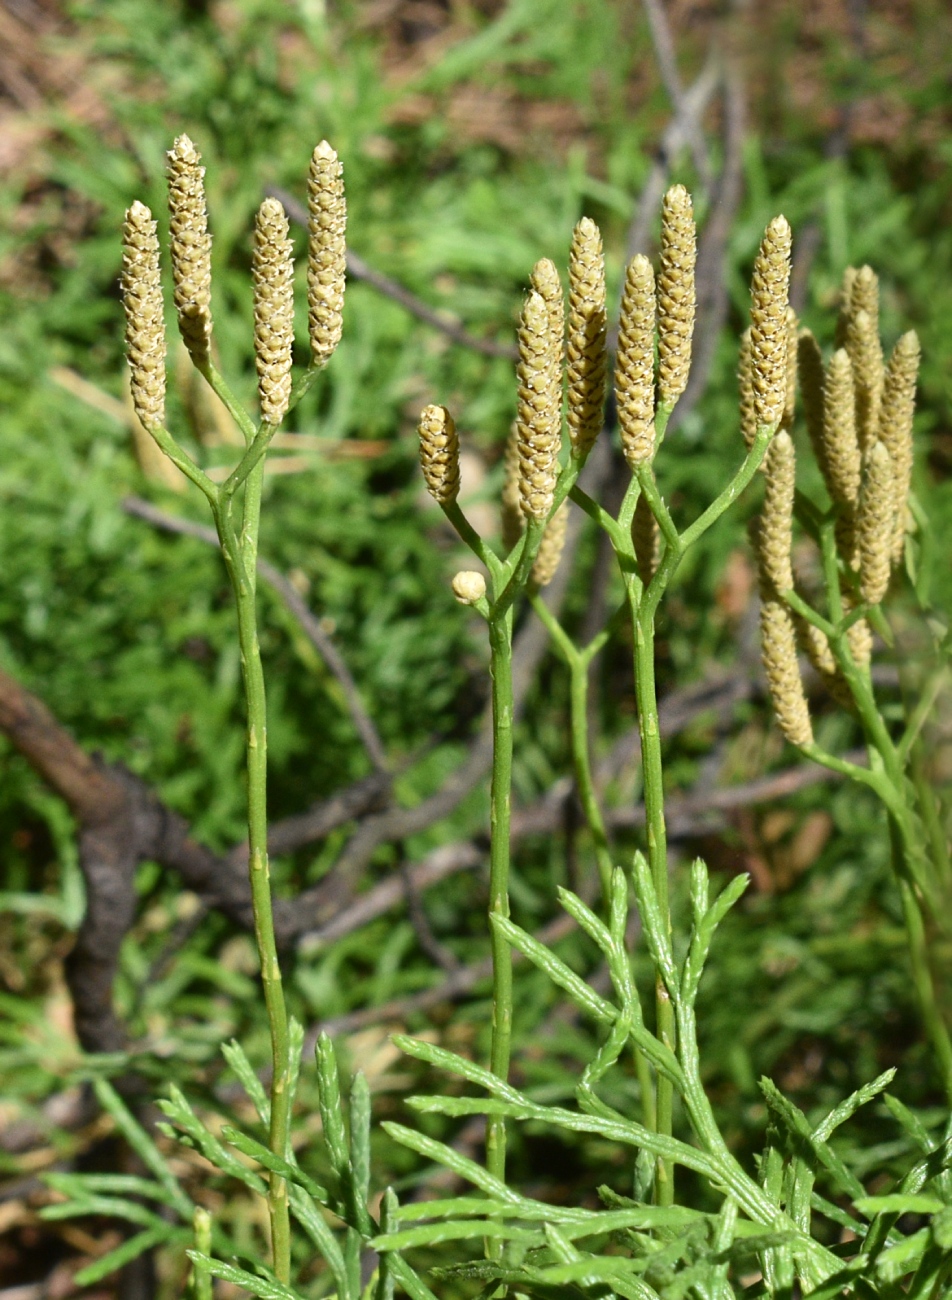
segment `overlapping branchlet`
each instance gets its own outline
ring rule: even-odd
[[[847,641],[851,655],[857,666],[862,668],[868,666],[871,660],[873,642],[872,633],[867,619],[860,619],[851,625],[847,632]],[[848,593],[844,593],[843,600],[843,612],[848,615],[855,606],[852,598]]]
[[[875,441],[864,459],[863,478],[856,522],[856,543],[859,561],[860,591],[864,601],[877,605],[884,597],[888,588],[891,568],[891,557],[895,527],[896,493],[892,460],[883,442]]]
[[[852,311],[847,326],[845,346],[851,361],[855,388],[856,432],[861,451],[867,451],[877,435],[883,380],[883,362],[881,346],[874,318],[864,309]],[[856,301],[856,284],[852,300]]]
[[[157,228],[150,209],[136,201],[126,213],[122,234],[123,247],[121,285],[126,324],[125,337],[128,362],[131,374],[131,390],[134,408],[140,421],[147,429],[165,425],[166,343]]]
[[[845,269],[840,289],[839,300],[839,309],[834,339],[834,349],[845,347],[847,326],[850,318],[853,287],[858,273],[857,268],[850,266]]]
[[[569,257],[569,310],[567,334],[567,417],[572,454],[582,460],[589,453],[602,425],[607,372],[605,271],[601,237],[598,228],[590,218],[582,218],[574,228]]]
[[[520,467],[516,424],[513,424],[504,450],[504,477],[501,498],[501,519],[502,539],[504,548],[508,553],[519,540],[524,530],[525,520],[521,504]]]
[[[786,430],[781,430],[773,439],[765,457],[765,492],[758,536],[758,555],[763,583],[778,594],[791,590],[794,585],[792,566],[792,525],[795,491],[795,456],[793,443]]]
[[[346,264],[346,206],[343,181],[343,170],[337,154],[325,140],[313,150],[307,183],[308,197],[308,316],[312,366],[324,366],[341,339]]]
[[[457,499],[460,483],[460,466],[459,441],[454,420],[447,408],[440,405],[432,404],[425,407],[421,414],[418,430],[420,441],[420,463],[428,490],[440,505],[449,505]]]
[[[530,575],[530,582],[537,588],[543,588],[551,582],[557,570],[564,549],[568,519],[568,502],[564,501],[549,521],[545,529]]]
[[[754,538],[760,581],[762,658],[771,699],[778,722],[786,738],[795,745],[810,744],[813,738],[810,716],[797,659],[797,621],[781,596],[795,585],[792,570],[792,518],[795,488],[795,456],[792,440],[784,429],[774,437],[765,459],[765,491],[764,504]]]
[[[797,354],[798,379],[808,434],[813,452],[825,479],[828,475],[825,446],[823,436],[824,406],[824,371],[822,355],[819,345],[811,331],[803,330],[799,332]]]
[[[688,385],[696,307],[695,265],[696,261],[696,233],[691,197],[683,185],[675,185],[668,190],[663,200],[657,297],[658,305],[658,396],[661,407],[671,409]]]
[[[196,364],[202,367],[208,363],[212,327],[211,304],[211,238],[208,228],[204,183],[205,170],[201,165],[201,156],[188,136],[183,134],[176,139],[168,157],[167,169],[170,218],[170,247],[175,304],[180,332],[185,345]]]
[[[889,452],[893,464],[896,514],[891,556],[893,564],[901,560],[907,523],[908,500],[913,468],[913,441],[912,436],[916,386],[920,356],[919,341],[915,331],[909,331],[897,341],[886,367],[880,411],[879,436]]]
[[[660,559],[660,528],[645,496],[641,494],[638,499],[632,519],[631,532],[638,573],[643,585],[648,586],[657,570]]]
[[[745,445],[748,451],[753,447],[757,430],[757,421],[754,396],[750,330],[746,329],[742,335],[739,344],[737,376],[739,403],[740,427]]]
[[[810,715],[797,660],[797,645],[793,620],[787,606],[773,595],[762,596],[760,615],[762,658],[772,704],[782,732],[790,743],[800,746],[812,744],[813,734]]]
[[[655,444],[654,407],[654,358],[655,290],[653,270],[647,258],[639,253],[629,262],[623,291],[614,379],[615,394],[622,447],[629,466],[634,470],[652,458]]]
[[[256,217],[252,266],[254,301],[254,348],[262,420],[269,424],[278,424],[287,413],[291,389],[291,370],[294,335],[293,266],[293,246],[289,236],[288,220],[280,201],[267,197],[259,207]]]
[[[832,499],[840,508],[843,517],[851,521],[858,503],[861,472],[861,456],[857,438],[855,418],[855,396],[851,361],[845,349],[838,349],[833,355],[828,365],[823,394],[822,458],[821,464]]]
[[[561,338],[554,337],[549,306],[539,293],[533,289],[525,300],[518,332],[518,397],[516,425],[520,475],[520,499],[523,512],[528,519],[540,521],[545,519],[552,507],[558,470],[558,457],[561,439]]]
[[[786,382],[783,413],[781,419],[781,428],[789,431],[793,426],[795,411],[797,385],[798,337],[798,322],[796,314],[792,307],[788,306],[786,312],[787,345],[786,362]]]
[[[768,225],[755,260],[751,285],[751,360],[755,415],[758,429],[778,425],[783,415],[786,400],[788,361],[788,337],[787,313],[790,269],[791,235],[789,224],[783,216],[777,216]]]

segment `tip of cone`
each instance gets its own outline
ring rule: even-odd
[[[337,158],[337,153],[325,138],[314,149],[313,156],[315,159],[326,160],[333,160]]]
[[[199,159],[200,155],[193,142],[187,134],[182,133],[174,140],[172,149],[169,152],[169,156],[179,158],[186,161],[194,161]]]

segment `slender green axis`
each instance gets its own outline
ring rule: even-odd
[[[254,283],[255,361],[262,418],[257,427],[212,362],[211,252],[200,155],[187,136],[180,136],[168,157],[171,251],[175,304],[181,333],[192,362],[234,418],[246,441],[241,461],[218,487],[165,428],[165,379],[166,349],[156,224],[145,206],[133,203],[124,221],[122,282],[133,399],[139,419],[171,461],[202,491],[211,509],[234,594],[246,707],[247,809],[250,882],[256,939],[272,1047],[272,1068],[269,1145],[274,1157],[285,1162],[290,1150],[292,1043],[274,929],[267,842],[267,705],[257,626],[256,579],[265,455],[279,424],[308,390],[339,340],[344,278],[343,247],[345,209],[338,157],[325,141],[314,153],[310,183],[309,310],[313,364],[293,386],[291,372],[294,336],[293,265],[287,218],[279,202],[266,198],[256,214],[252,274]],[[282,1285],[291,1281],[291,1246],[288,1189],[283,1173],[271,1173],[268,1194],[274,1273]]]
[[[511,794],[513,743],[512,608],[489,623],[491,653],[493,758],[490,803],[491,848],[489,917],[509,917],[509,886]],[[510,946],[501,930],[491,926],[491,948],[493,976],[492,1023],[490,1067],[495,1076],[504,1080],[508,1078],[511,1050],[512,1020],[512,960]],[[504,1182],[506,1159],[506,1126],[504,1117],[494,1116],[487,1121],[486,1164],[489,1172]]]

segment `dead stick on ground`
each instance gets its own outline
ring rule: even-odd
[[[517,359],[517,350],[514,345],[476,337],[468,332],[461,324],[447,317],[421,300],[396,281],[369,266],[366,261],[349,249],[346,253],[347,272],[353,278],[367,283],[385,296],[396,302],[417,318],[441,332],[459,345],[493,358]],[[307,213],[303,204],[287,191],[277,186],[266,189],[266,195],[279,199],[291,221],[303,228],[307,227]]]
[[[259,556],[257,568],[262,578],[279,597],[323,660],[344,694],[354,726],[375,769],[386,770],[387,764],[385,749],[374,724],[363,704],[355,681],[339,651],[287,577],[268,561]],[[213,529],[189,520],[164,512],[141,498],[130,496],[122,500],[123,511],[161,530],[194,538],[216,548],[220,545],[217,535]]]

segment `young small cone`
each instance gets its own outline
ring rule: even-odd
[[[270,424],[278,424],[287,413],[291,389],[291,372],[294,335],[293,260],[288,220],[280,201],[268,197],[260,205],[256,219],[252,265],[254,297],[254,346],[262,420]]]
[[[632,520],[631,531],[639,577],[644,586],[648,586],[657,570],[660,559],[660,528],[645,496],[641,494],[638,498]]]
[[[530,581],[537,588],[543,588],[551,582],[557,570],[564,547],[568,520],[568,502],[564,501],[552,516],[545,529],[530,575]]]
[[[778,599],[762,599],[760,618],[763,665],[776,718],[783,734],[790,743],[799,746],[811,744],[813,740],[811,720],[798,665],[796,637],[793,620],[787,607]]]
[[[915,331],[909,331],[899,339],[891,355],[885,371],[882,401],[880,409],[879,437],[889,452],[893,463],[896,497],[896,518],[891,554],[892,563],[897,564],[902,557],[907,521],[908,500],[913,468],[913,423],[917,377],[920,357],[919,341]]]
[[[632,470],[651,459],[654,452],[655,431],[654,422],[654,354],[655,286],[651,264],[643,254],[633,257],[628,265],[623,292],[614,379],[615,394],[622,446],[627,461]]]
[[[342,334],[342,313],[345,289],[346,251],[345,245],[346,213],[342,167],[337,154],[325,140],[313,151],[308,174],[308,316],[312,366],[323,366],[337,347]]]
[[[429,492],[440,505],[449,505],[457,499],[460,484],[459,451],[459,442],[454,420],[446,407],[439,405],[427,405],[422,412],[418,429],[420,441],[420,463]]]
[[[839,310],[834,340],[834,348],[838,349],[846,346],[846,332],[851,313],[852,290],[858,273],[857,268],[850,266],[845,269],[841,285],[839,297]]]
[[[754,395],[750,329],[743,332],[739,345],[737,378],[738,382],[740,425],[743,440],[748,451],[752,448],[756,437],[757,422]]]
[[[544,520],[551,509],[559,466],[558,461],[561,439],[561,367],[558,359],[561,352],[561,338],[554,338],[550,308],[538,292],[532,290],[526,299],[518,333],[519,357],[516,370],[519,384],[516,427],[520,472],[520,493],[522,509],[527,518],[539,521]]]
[[[520,476],[517,430],[514,423],[507,440],[504,455],[504,478],[501,499],[501,517],[503,546],[507,553],[515,546],[524,531],[525,521],[521,503]]]
[[[211,238],[208,229],[204,184],[205,169],[200,165],[201,156],[188,136],[184,134],[177,138],[167,156],[170,221],[170,245],[175,304],[181,336],[194,362],[200,366],[207,364],[212,330],[211,303]]]
[[[823,436],[824,402],[824,370],[821,351],[815,338],[809,330],[802,330],[798,336],[797,358],[798,378],[807,429],[814,455],[825,479],[829,476],[826,461],[826,450]]]
[[[605,272],[600,232],[592,219],[584,218],[574,228],[569,257],[569,309],[567,338],[568,422],[572,453],[578,460],[587,456],[602,426],[607,370],[606,331],[607,326]]]
[[[671,408],[684,391],[688,382],[696,307],[695,265],[696,261],[696,232],[691,198],[684,186],[676,184],[665,193],[662,211],[660,262],[658,282],[658,389],[660,406]]]
[[[896,492],[893,465],[888,451],[882,441],[876,441],[865,458],[863,479],[856,523],[856,538],[859,557],[860,589],[863,599],[870,604],[878,604],[884,597],[888,588],[891,568],[891,556],[895,527]]]
[[[765,458],[765,493],[758,536],[758,556],[763,581],[778,594],[791,590],[794,585],[791,557],[792,549],[792,524],[795,489],[795,454],[792,440],[786,430],[781,430],[772,441]]]
[[[823,422],[822,437],[823,455],[820,463],[825,475],[828,489],[835,503],[850,517],[858,504],[861,469],[861,456],[856,435],[854,386],[851,362],[845,349],[840,349],[833,354],[828,367],[823,392]]]
[[[157,233],[157,224],[146,206],[136,201],[127,212],[122,233],[123,247],[121,285],[126,324],[125,337],[128,363],[130,368],[132,401],[138,418],[146,429],[163,426],[165,421],[166,343]]]
[[[864,309],[852,313],[847,326],[846,347],[852,365],[855,388],[856,430],[860,449],[865,452],[876,438],[878,427],[883,381],[883,362],[881,345],[873,319]],[[856,285],[854,285],[854,302],[856,295]]]
[[[777,216],[768,225],[755,261],[751,286],[751,350],[754,399],[757,428],[776,426],[782,418],[786,402],[788,359],[788,335],[787,316],[791,245],[791,230],[784,216]]]
[[[487,588],[484,576],[479,571],[460,571],[453,577],[451,585],[454,596],[459,603],[465,605],[473,605],[485,596]]]

